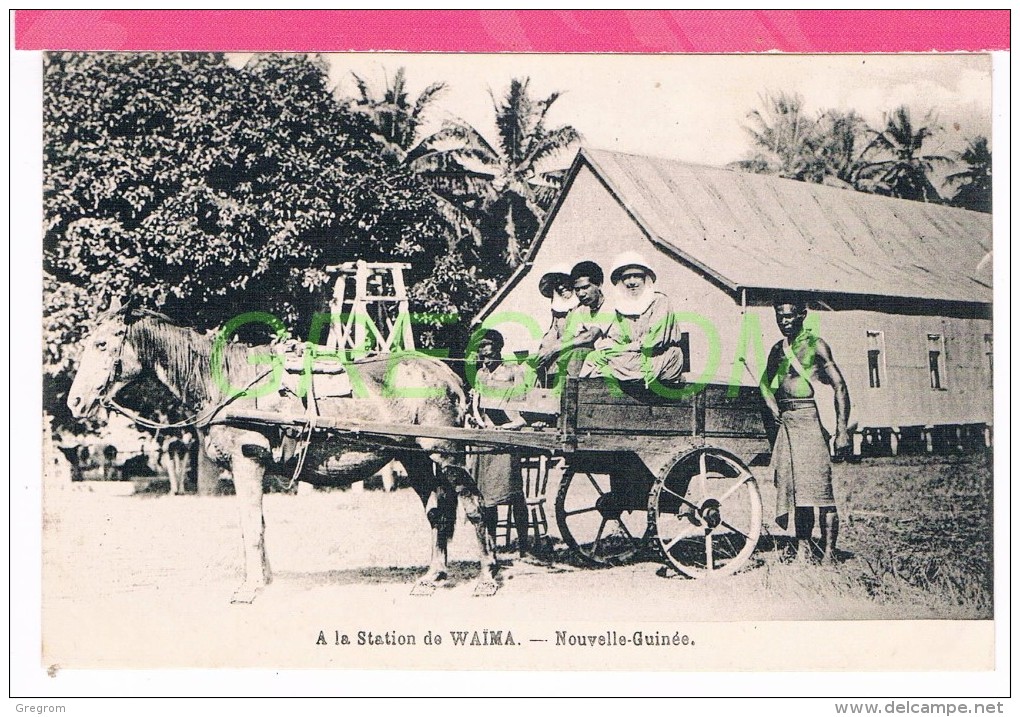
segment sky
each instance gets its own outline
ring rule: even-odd
[[[352,70],[380,89],[398,67],[405,66],[412,97],[433,81],[445,81],[448,87],[429,115],[430,124],[437,127],[445,117],[462,117],[493,141],[495,137],[490,90],[498,96],[514,77],[530,77],[534,96],[544,97],[557,90],[564,93],[549,112],[550,125],[571,124],[581,131],[586,146],[671,158],[718,167],[746,155],[750,143],[742,126],[749,111],[759,106],[762,93],[783,91],[801,94],[811,115],[829,109],[856,110],[873,126],[884,126],[883,115],[904,103],[910,108],[917,123],[932,109],[944,131],[924,145],[925,153],[948,154],[965,149],[967,140],[979,134],[991,138],[991,60],[989,55],[564,55],[488,55],[364,53],[327,55],[332,82],[345,94],[355,94]]]

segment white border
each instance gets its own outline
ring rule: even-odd
[[[1001,389],[1010,383],[1009,222],[1009,173],[1001,159],[995,174],[996,215],[995,308],[997,390],[995,403],[996,429],[996,668],[995,672],[903,674],[849,673],[548,673],[341,671],[98,671],[90,670],[60,671],[55,679],[47,676],[40,664],[41,446],[40,430],[41,402],[38,374],[41,351],[41,52],[11,52],[11,133],[10,336],[19,337],[11,361],[10,409],[14,416],[8,449],[10,460],[11,556],[11,694],[47,698],[11,700],[23,704],[67,704],[69,714],[137,714],[141,705],[132,700],[59,700],[60,695],[117,696],[218,696],[471,695],[491,698],[498,695],[605,695],[902,695],[906,697],[1005,695],[1009,693],[1011,528],[1009,391]],[[1009,52],[993,52],[993,132],[995,157],[1010,157]],[[730,702],[738,710],[791,714],[834,714],[833,699]],[[474,708],[501,714],[511,707],[490,698]],[[718,709],[727,705],[697,701],[684,706]],[[414,704],[413,710],[440,708],[440,703]]]

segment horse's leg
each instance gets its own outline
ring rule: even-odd
[[[494,549],[483,519],[483,511],[481,505],[481,496],[471,475],[462,467],[454,465],[446,465],[439,468],[455,488],[467,518],[474,528],[479,547],[480,561],[480,574],[473,593],[476,596],[492,596],[500,587],[495,578],[497,566],[494,556]]]
[[[185,485],[186,475],[186,455],[180,448],[173,454],[173,464],[177,477],[177,487],[182,496],[186,493]]]
[[[271,580],[271,573],[265,551],[263,505],[263,479],[264,467],[257,446],[242,445],[231,454],[232,473],[238,504],[244,556],[244,583],[234,592],[232,603],[251,603],[255,597]]]
[[[432,554],[428,571],[415,585],[412,594],[419,595],[428,595],[435,591],[437,583],[448,578],[448,544],[455,528],[457,500],[453,487],[433,475],[433,463],[423,456],[413,456],[406,459],[405,466],[412,485],[422,501],[432,532]]]

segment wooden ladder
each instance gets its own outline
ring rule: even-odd
[[[415,350],[415,343],[411,325],[407,293],[403,272],[411,266],[405,263],[368,262],[361,260],[326,267],[326,272],[339,274],[335,283],[330,308],[331,313],[338,317],[331,325],[325,348],[334,351],[355,351],[360,354]]]

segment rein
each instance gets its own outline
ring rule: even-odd
[[[200,411],[189,418],[172,423],[165,423],[148,419],[116,402],[113,396],[108,395],[110,387],[115,383],[120,376],[122,369],[122,355],[127,339],[125,334],[120,343],[117,354],[107,374],[107,378],[101,390],[101,404],[123,415],[138,425],[159,431],[195,427],[205,427],[217,413],[236,399],[246,394],[247,391],[264,378],[272,373],[271,369],[263,372],[241,390],[225,398],[208,408]]]
[[[230,395],[206,409],[200,411],[189,418],[172,423],[163,423],[146,418],[137,413],[126,408],[119,404],[111,397],[104,398],[102,402],[103,405],[116,411],[138,424],[145,427],[158,430],[163,430],[193,427],[205,427],[217,413],[235,400],[245,395],[247,391],[264,378],[272,373],[271,369],[262,373],[241,390]]]

